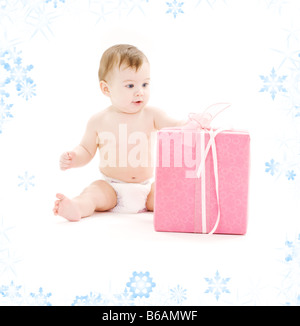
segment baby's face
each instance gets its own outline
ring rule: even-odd
[[[136,113],[143,109],[148,102],[150,93],[149,87],[150,79],[150,67],[148,62],[144,62],[138,71],[134,69],[125,67],[127,66],[115,67],[112,72],[108,82],[110,93],[110,97],[113,107],[119,111],[125,113]]]

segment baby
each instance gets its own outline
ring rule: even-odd
[[[152,136],[155,131],[162,128],[183,125],[185,122],[172,119],[159,109],[147,105],[150,93],[150,67],[148,59],[140,50],[133,46],[123,44],[113,46],[106,50],[101,58],[98,76],[102,93],[110,98],[111,105],[90,118],[80,144],[71,151],[63,153],[60,158],[60,169],[65,170],[83,166],[90,162],[99,147],[100,157],[100,167],[101,177],[90,185],[77,197],[71,199],[58,192],[53,211],[55,215],[59,215],[71,221],[77,221],[94,213],[108,210],[123,213],[136,213],[147,210],[152,212],[154,208],[154,199],[153,164],[151,163],[153,159]]]

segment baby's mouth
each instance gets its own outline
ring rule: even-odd
[[[132,102],[135,104],[140,104],[144,101],[140,100],[136,100]]]

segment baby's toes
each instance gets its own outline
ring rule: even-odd
[[[54,206],[53,211],[56,216],[58,214],[59,202],[61,201],[55,201],[55,202]]]

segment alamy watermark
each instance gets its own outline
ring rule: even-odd
[[[98,134],[99,139],[100,157],[100,167],[152,167],[158,166],[161,167],[185,167],[191,170],[187,177],[195,177],[195,172],[200,163],[201,157],[201,148],[204,144],[201,132],[173,130],[159,133],[156,155],[153,155],[152,149],[154,149],[157,141],[157,132],[151,132],[150,135],[144,132],[136,131],[128,134],[127,124],[119,124],[118,137],[112,132],[105,131]],[[203,147],[202,148],[203,155]]]

